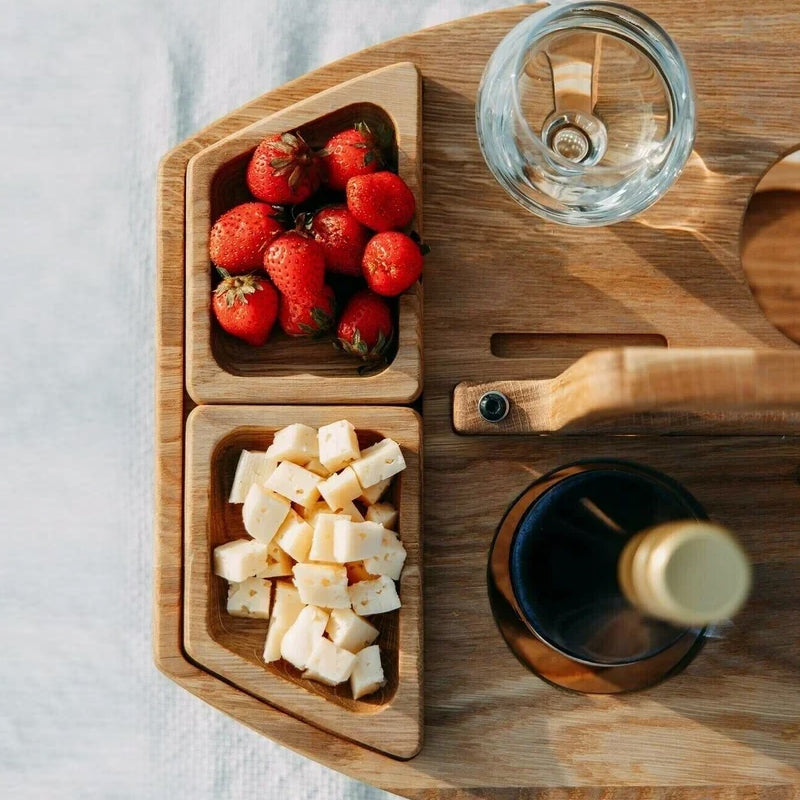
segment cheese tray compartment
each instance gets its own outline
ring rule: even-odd
[[[344,737],[403,759],[413,756],[421,746],[421,719],[422,643],[420,494],[421,488],[420,419],[414,411],[405,408],[208,406],[197,407],[187,420],[187,495],[185,544],[187,555],[184,589],[185,624],[183,641],[188,654],[199,664],[261,700]],[[395,529],[407,554],[397,585],[402,606],[397,610],[369,615],[366,620],[380,632],[374,642],[379,647],[386,685],[359,699],[354,699],[347,680],[334,687],[302,677],[303,672],[282,658],[265,663],[263,656],[267,627],[267,620],[232,616],[226,610],[228,581],[214,574],[213,549],[230,541],[249,540],[243,522],[243,505],[228,501],[241,451],[267,451],[276,431],[296,423],[316,428],[345,419],[355,426],[361,451],[388,437],[399,444],[407,467],[393,478],[383,500],[398,510]],[[292,582],[292,562],[278,550],[285,565],[270,561],[276,593],[277,581]]]
[[[251,201],[244,174],[254,149],[267,135],[297,131],[313,149],[321,149],[331,135],[363,122],[386,140],[387,163],[405,180],[415,197],[417,210],[411,227],[421,234],[422,217],[420,107],[420,77],[414,65],[400,63],[354,79],[274,113],[194,155],[188,165],[186,191],[186,298],[187,388],[195,403],[224,402],[262,403],[293,402],[306,395],[324,397],[326,402],[404,403],[413,401],[422,389],[421,333],[421,285],[417,282],[394,302],[396,345],[384,367],[360,375],[358,360],[333,349],[330,342],[286,336],[276,324],[266,344],[256,348],[224,332],[211,316],[212,270],[208,254],[209,232],[214,221],[237,204]],[[352,289],[349,281],[334,274],[332,282],[341,306]],[[343,193],[330,195],[329,202],[342,202]]]

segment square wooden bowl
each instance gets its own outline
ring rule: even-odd
[[[321,398],[324,402],[401,404],[413,401],[422,390],[421,287],[418,283],[398,299],[396,354],[386,368],[368,375],[358,375],[358,361],[334,350],[329,342],[291,339],[276,328],[263,348],[251,346],[223,332],[211,315],[212,268],[208,252],[208,237],[213,222],[229,208],[251,199],[245,181],[246,166],[255,147],[267,135],[298,129],[311,145],[320,148],[333,133],[351,127],[358,120],[393,131],[398,171],[415,194],[417,210],[413,228],[421,233],[421,178],[420,75],[412,63],[398,63],[335,86],[257,122],[201,151],[189,161],[187,174],[186,233],[186,379],[188,393],[196,403],[296,403],[308,398]]]
[[[412,409],[387,407],[338,407],[212,406],[197,406],[187,418],[186,451],[184,610],[184,647],[191,658],[208,671],[269,704],[338,735],[399,758],[411,758],[421,749],[422,713],[421,468],[421,419]],[[408,553],[398,587],[402,605],[399,610],[369,618],[381,630],[378,638],[387,685],[378,692],[354,701],[347,683],[333,688],[302,678],[299,670],[281,660],[267,665],[262,658],[267,621],[233,617],[226,613],[227,582],[213,573],[212,556],[215,546],[247,536],[242,523],[241,505],[227,502],[240,450],[264,450],[270,445],[275,431],[295,421],[316,427],[344,418],[351,420],[357,431],[362,448],[388,436],[399,443],[408,467],[393,480],[391,500],[399,510],[397,531]]]

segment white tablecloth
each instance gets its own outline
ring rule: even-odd
[[[152,578],[155,173],[158,158],[189,135],[255,96],[341,56],[419,28],[509,4],[490,0],[410,0],[394,3],[293,0],[104,0],[28,0],[4,4],[0,20],[0,158],[2,162],[0,231],[3,279],[0,417],[2,452],[2,553],[0,557],[0,796],[7,798],[131,798],[288,800],[391,797],[289,752],[212,709],[158,673],[152,662],[150,638]]]

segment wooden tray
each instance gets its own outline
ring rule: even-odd
[[[800,785],[800,615],[799,484],[800,438],[793,436],[524,436],[460,436],[452,430],[452,391],[459,382],[553,378],[591,349],[646,345],[798,349],[761,314],[740,266],[740,224],[751,192],[766,168],[800,142],[800,66],[795,51],[800,19],[775,0],[755,6],[742,0],[704,4],[642,0],[640,9],[662,21],[681,46],[695,78],[700,116],[696,152],[682,178],[649,213],[607,229],[577,230],[549,225],[519,209],[491,179],[476,144],[473,100],[483,66],[502,36],[533,9],[529,5],[465,19],[381,45],[304,76],[250,103],[180,145],[163,160],[159,176],[158,443],[154,652],[158,667],[190,691],[285,746],[364,781],[411,798],[578,799],[792,798]],[[414,62],[423,77],[425,239],[432,245],[425,272],[424,517],[425,692],[424,748],[411,761],[400,761],[327,733],[225,682],[197,664],[183,649],[182,571],[184,421],[192,406],[183,381],[184,204],[187,162],[195,153],[283,108],[350,79],[396,62]],[[510,502],[538,475],[572,459],[625,457],[664,471],[683,483],[718,520],[738,532],[755,561],[756,587],[752,600],[726,637],[711,642],[683,674],[649,692],[621,697],[584,697],[554,691],[520,665],[504,643],[491,616],[485,578],[488,548],[499,520]]]
[[[189,657],[214,674],[270,704],[329,731],[393,756],[409,759],[420,750],[422,733],[422,607],[420,517],[421,418],[411,408],[351,407],[205,405],[196,407],[187,419],[186,436],[187,475],[185,500],[186,546],[184,593],[184,646]],[[374,617],[387,685],[379,692],[357,701],[348,696],[347,687],[337,690],[300,678],[300,671],[281,661],[266,666],[260,656],[266,634],[267,622],[231,617],[225,611],[227,582],[212,574],[212,548],[229,540],[247,537],[241,521],[241,506],[227,503],[240,450],[265,450],[272,442],[273,432],[296,421],[316,428],[346,417],[357,427],[362,448],[390,436],[402,447],[407,469],[393,482],[393,503],[399,512],[399,534],[408,554],[398,587],[403,605],[399,611]]]

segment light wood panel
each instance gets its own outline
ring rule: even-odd
[[[380,45],[298,79],[251,102],[180,145],[162,163],[159,179],[158,441],[154,651],[157,665],[188,690],[285,746],[353,776],[410,798],[433,800],[717,800],[796,797],[800,783],[800,729],[797,596],[800,439],[793,437],[461,437],[450,429],[452,390],[461,381],[552,378],[600,340],[678,345],[795,348],[761,315],[739,265],[738,229],[750,192],[769,165],[799,142],[800,108],[795,102],[800,70],[794,47],[800,25],[796,7],[770,0],[756,7],[743,0],[705,4],[643,0],[636,5],[662,22],[680,43],[695,77],[701,116],[695,156],[677,186],[645,216],[607,230],[577,231],[547,225],[516,207],[493,182],[480,157],[474,132],[473,100],[482,65],[504,34],[533,9],[529,6],[473,17]],[[189,407],[182,383],[184,182],[187,162],[194,153],[276,111],[347,79],[399,61],[414,61],[423,75],[424,171],[426,238],[434,247],[426,262],[424,439],[425,443],[425,745],[410,762],[397,761],[303,723],[198,667],[182,650],[181,590],[182,424]],[[742,539],[756,562],[756,586],[751,602],[725,638],[712,641],[684,674],[650,692],[620,698],[571,696],[549,688],[524,669],[505,646],[491,617],[485,579],[488,546],[503,511],[534,477],[567,461],[601,456],[634,459],[674,476]],[[492,354],[491,336],[538,343],[523,359]],[[767,258],[758,277],[797,286],[789,273],[772,274]]]
[[[456,432],[472,434],[507,434],[614,431],[620,433],[651,431],[662,434],[679,432],[720,433],[797,432],[800,428],[800,352],[720,348],[656,349],[641,347],[591,351],[554,379],[459,384],[454,390],[453,417]],[[481,397],[490,390],[505,395],[510,405],[509,414],[499,422],[487,422],[478,411]]]
[[[191,658],[214,674],[261,699],[336,734],[400,758],[410,758],[420,750],[422,734],[422,632],[421,541],[421,419],[412,409],[387,407],[205,406],[197,406],[187,419],[186,440],[187,461],[185,503],[184,647]],[[261,657],[267,626],[265,621],[230,617],[226,612],[227,582],[213,574],[212,549],[228,541],[248,537],[241,521],[241,505],[227,503],[240,450],[265,450],[272,442],[273,432],[297,421],[315,428],[345,418],[356,427],[362,449],[388,436],[401,445],[407,467],[393,482],[394,502],[399,512],[398,534],[407,550],[407,559],[398,586],[402,604],[401,610],[370,618],[380,631],[376,644],[380,646],[387,685],[376,694],[354,701],[347,686],[332,688],[301,678],[300,671],[282,661],[266,665]]]
[[[187,317],[186,324],[186,363],[188,392],[196,402],[296,402],[302,398],[324,398],[325,402],[366,402],[401,403],[414,401],[422,389],[421,288],[418,283],[397,300],[397,353],[386,368],[368,375],[358,375],[359,362],[334,350],[328,342],[299,341],[276,331],[263,347],[254,348],[222,332],[210,314],[212,279],[208,250],[208,237],[213,221],[232,206],[250,199],[244,176],[249,157],[260,141],[268,135],[297,129],[313,147],[322,147],[331,135],[361,121],[393,131],[399,174],[405,179],[418,201],[413,227],[421,234],[422,212],[421,184],[420,75],[412,63],[399,63],[357,77],[276,112],[202,150],[189,161],[187,173],[186,266]]]

